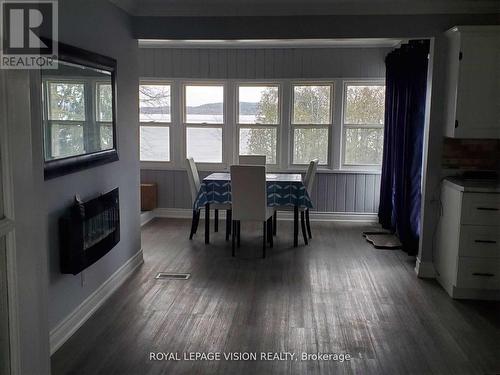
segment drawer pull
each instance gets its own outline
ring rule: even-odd
[[[494,277],[495,275],[496,274],[488,273],[474,273],[471,275],[475,276],[488,277]]]
[[[492,244],[496,244],[497,242],[498,241],[490,240],[475,240],[476,243],[481,243]]]
[[[477,210],[492,211],[498,211],[500,210],[499,208],[485,207],[477,207]]]

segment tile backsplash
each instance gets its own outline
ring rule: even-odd
[[[468,170],[483,170],[496,171],[500,170],[500,140],[482,139],[466,139],[444,138],[444,143],[442,161],[442,166],[447,169]]]

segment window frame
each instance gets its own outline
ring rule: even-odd
[[[61,160],[73,157],[78,157],[83,155],[92,154],[88,151],[86,151],[89,147],[88,131],[89,126],[97,127],[96,115],[94,117],[94,93],[93,88],[95,87],[94,83],[94,79],[83,79],[80,77],[73,78],[66,76],[60,78],[56,76],[52,76],[42,79],[42,109],[45,135],[44,138],[44,163]],[[84,120],[54,120],[50,119],[50,111],[52,98],[50,92],[50,85],[60,83],[73,84],[79,84],[83,85],[84,95],[83,94],[84,104]],[[66,126],[82,126],[83,149],[83,153],[56,158],[53,158],[52,145],[52,130],[54,124],[60,124]]]
[[[347,104],[347,86],[382,86],[386,86],[385,80],[381,79],[356,79],[352,80],[348,79],[344,79],[342,82],[342,98],[341,121],[341,140],[340,145],[341,149],[340,158],[340,169],[345,170],[351,170],[355,171],[359,170],[370,171],[380,171],[383,163],[377,164],[349,164],[345,162],[346,140],[346,133],[347,129],[385,129],[385,118],[384,120],[384,124],[350,124],[345,122],[345,116]]]
[[[207,79],[197,80],[189,79],[191,80],[180,80],[180,90],[181,94],[180,101],[180,120],[182,127],[182,155],[184,160],[188,157],[187,152],[187,132],[188,128],[219,128],[222,130],[221,151],[221,162],[208,162],[198,161],[196,162],[201,168],[199,169],[212,170],[222,170],[226,168],[227,164],[227,159],[226,155],[227,151],[227,144],[226,146],[228,125],[230,122],[228,114],[228,101],[229,93],[228,87],[233,87],[228,80],[211,80]],[[186,108],[187,104],[186,95],[186,86],[223,86],[223,123],[187,123]]]
[[[139,146],[139,155],[140,163],[145,163],[152,166],[159,165],[173,165],[173,154],[172,150],[173,140],[172,134],[174,121],[173,122],[174,103],[173,99],[174,93],[174,83],[172,80],[158,79],[140,79],[138,89],[138,97],[140,94],[140,86],[147,85],[170,86],[170,122],[162,121],[140,121],[140,98],[138,98],[138,104],[139,132],[139,143],[140,141],[140,131],[142,126],[149,127],[153,127],[168,128],[169,132],[169,151],[168,155],[169,159],[168,161],[160,160],[142,160],[140,154],[140,143]]]
[[[327,161],[323,164],[318,164],[318,169],[331,169],[333,166],[333,158],[332,154],[333,150],[332,142],[333,138],[333,128],[335,124],[335,109],[336,99],[335,90],[338,83],[335,79],[316,80],[290,80],[290,86],[289,119],[290,131],[289,168],[297,169],[308,165],[308,163],[295,163],[294,159],[295,141],[295,129],[328,129],[328,138],[327,142],[328,146],[327,151]],[[295,92],[294,88],[297,86],[330,86],[329,117],[329,123],[321,124],[294,123],[294,112]]]
[[[233,161],[237,162],[240,152],[240,133],[241,129],[276,129],[276,148],[275,163],[267,163],[265,164],[274,170],[278,169],[281,164],[281,131],[283,123],[283,99],[283,85],[281,82],[273,80],[239,80],[234,82],[233,86],[234,92],[234,127],[235,131],[233,136],[235,144]],[[240,87],[278,87],[278,109],[277,107],[278,122],[274,124],[248,123],[239,123],[239,91]]]

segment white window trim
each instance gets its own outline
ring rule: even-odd
[[[350,170],[354,171],[363,170],[368,170],[381,171],[381,164],[347,164],[345,161],[345,151],[346,129],[384,129],[385,124],[349,124],[345,123],[344,116],[346,104],[347,86],[385,86],[385,79],[358,79],[352,80],[346,79],[342,81],[342,97],[341,120],[341,146],[340,150],[341,163],[340,167],[344,170]]]
[[[276,148],[275,163],[268,163],[267,166],[270,170],[278,170],[281,163],[281,132],[283,121],[283,109],[282,100],[283,86],[282,82],[275,80],[239,80],[234,82],[232,86],[234,89],[234,111],[235,135],[234,134],[235,142],[234,155],[233,162],[237,164],[239,155],[239,149],[240,129],[276,129]],[[239,87],[250,87],[278,87],[278,122],[274,124],[244,123],[239,123]]]
[[[140,113],[139,114],[139,126],[156,127],[165,127],[169,129],[169,161],[141,160],[140,159],[141,165],[148,165],[156,170],[155,166],[160,165],[168,165],[173,166],[173,151],[172,153],[173,139],[172,135],[174,120],[173,115],[173,111],[174,106],[173,102],[174,94],[174,84],[172,80],[158,79],[139,79],[139,86],[144,85],[166,85],[170,86],[170,122],[156,121],[140,121]],[[140,112],[140,101],[138,104],[139,112]],[[139,138],[140,136],[140,128],[139,130]],[[139,159],[140,157],[140,149],[139,151]]]
[[[308,166],[304,164],[292,164],[293,142],[293,127],[302,125],[292,125],[293,84],[333,84],[331,112],[331,124],[325,126],[329,127],[329,137],[328,164],[318,166],[318,170],[322,173],[356,173],[381,174],[381,165],[356,166],[350,165],[343,165],[343,145],[344,139],[343,132],[344,82],[357,82],[367,84],[380,84],[385,85],[385,77],[362,77],[322,78],[306,79],[302,78],[292,79],[205,79],[183,78],[141,77],[139,82],[162,83],[171,84],[170,162],[161,162],[140,161],[141,169],[150,170],[185,170],[186,148],[186,125],[183,120],[184,104],[184,85],[200,85],[204,83],[208,85],[224,85],[224,111],[222,163],[197,163],[200,171],[220,171],[227,170],[230,165],[238,162],[239,148],[238,99],[238,85],[280,85],[280,121],[277,134],[277,164],[268,166],[269,171],[293,173],[303,173]],[[218,124],[209,124],[201,126],[212,126]],[[240,124],[244,127],[250,124]]]
[[[334,123],[334,116],[336,111],[335,104],[336,102],[335,97],[335,92],[336,84],[335,80],[294,80],[290,82],[290,96],[289,115],[290,131],[289,154],[290,166],[293,167],[298,168],[306,166],[307,168],[308,163],[301,164],[293,162],[293,156],[295,144],[294,133],[295,129],[328,129],[328,139],[327,160],[325,164],[319,164],[320,167],[332,168],[331,167],[333,163],[332,130]],[[296,86],[330,86],[330,94],[329,123],[323,124],[304,124],[306,123],[296,124],[293,122],[294,112],[295,92],[294,87]]]

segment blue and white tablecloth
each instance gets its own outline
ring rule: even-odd
[[[266,174],[267,194],[268,206],[296,206],[306,208],[312,208],[311,200],[305,188],[300,174]],[[212,204],[216,203],[223,204],[231,203],[231,182],[230,173],[213,173],[203,179],[198,195],[194,203],[194,209],[197,210],[205,206],[207,203]]]

